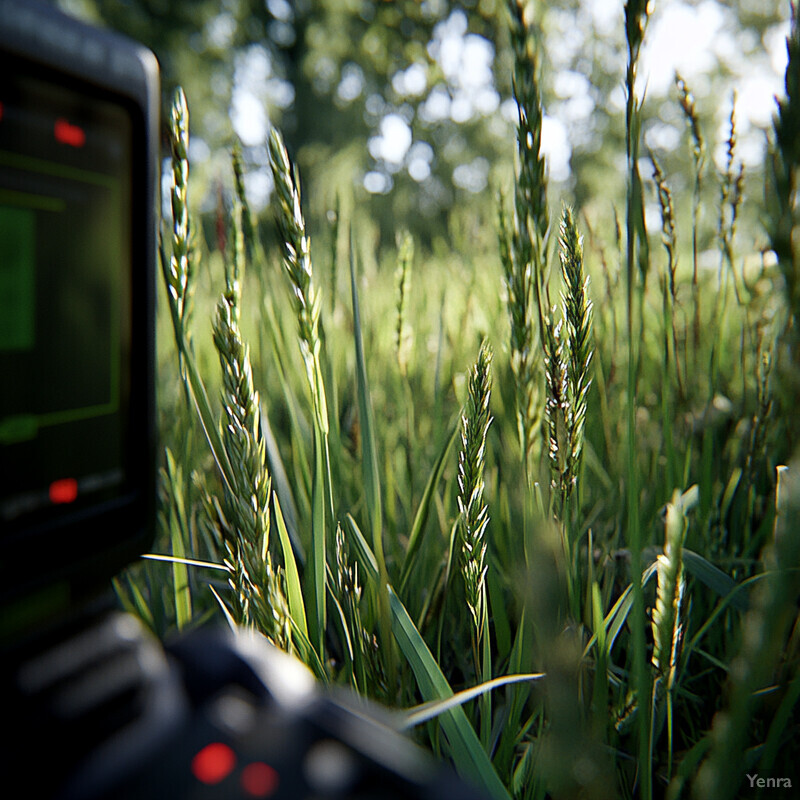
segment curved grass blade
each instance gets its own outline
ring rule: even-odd
[[[125,611],[139,617],[152,631],[156,630],[155,620],[151,609],[144,597],[138,585],[131,579],[129,575],[125,575],[125,582],[128,592],[123,586],[120,578],[114,577],[112,581],[116,594]]]
[[[391,588],[387,587],[392,617],[392,629],[395,639],[411,667],[422,695],[426,702],[437,702],[451,698],[454,694],[448,682],[401,601]],[[466,778],[485,788],[494,800],[511,800],[462,708],[458,706],[443,712],[440,723],[450,743],[454,762],[458,771]],[[356,554],[368,580],[377,581],[379,577],[377,562],[353,518],[348,515],[348,521],[353,537]]]
[[[235,632],[240,629],[239,628],[230,611],[225,603],[213,585],[209,584],[209,588],[216,599],[230,628]]]
[[[222,564],[214,562],[210,562],[170,555],[149,553],[141,555],[143,559],[173,563],[181,563],[189,566],[213,569],[220,571],[227,572],[227,568]]]
[[[298,513],[291,485],[289,482],[285,467],[267,415],[266,409],[262,402],[261,411],[262,433],[265,444],[267,460],[275,491],[275,500],[280,497],[286,510],[281,515],[284,522],[295,558],[299,560],[302,567],[305,563],[305,555],[297,533],[297,525]]]
[[[292,546],[277,492],[273,492],[273,500],[277,531],[283,556],[286,585],[286,594],[290,613],[290,617],[304,637],[308,637],[307,621],[300,578]]]
[[[737,583],[728,575],[694,551],[683,549],[684,564],[687,571],[719,595],[724,598],[736,589]],[[731,600],[731,604],[740,611],[747,612],[749,605],[748,596],[738,593]]]
[[[424,703],[400,713],[399,730],[407,730],[433,719],[454,708],[458,707],[475,698],[493,690],[509,684],[524,682],[531,682],[545,677],[545,673],[531,673],[502,676],[461,691],[446,699]]]
[[[604,619],[606,656],[610,653],[615,641],[631,610],[634,600],[632,589],[632,585],[628,585]],[[643,572],[641,585],[643,589],[656,572],[658,563],[654,561]],[[584,649],[583,656],[587,655],[597,640],[597,635],[593,635]]]

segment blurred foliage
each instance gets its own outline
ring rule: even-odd
[[[227,184],[227,157],[235,132],[243,139],[249,191],[257,207],[271,189],[265,141],[269,124],[279,125],[304,177],[311,218],[322,218],[340,194],[344,211],[368,201],[370,215],[380,221],[384,244],[393,245],[395,222],[401,219],[423,243],[447,236],[449,210],[493,205],[497,190],[509,191],[512,180],[514,107],[510,99],[512,58],[505,5],[497,0],[201,0],[176,4],[165,0],[57,0],[67,10],[123,32],[153,48],[161,63],[165,98],[182,84],[193,106],[194,201],[210,212],[218,204],[218,183]],[[612,218],[611,202],[623,195],[624,123],[623,75],[625,61],[623,3],[563,0],[530,6],[540,36],[544,111],[554,123],[549,137],[566,141],[569,170],[558,165],[553,187],[593,221],[607,225]],[[698,16],[719,18],[717,43],[725,36],[726,47],[705,43],[707,67],[695,83],[689,78],[712,155],[722,142],[725,111],[745,61],[768,61],[767,40],[788,17],[789,3],[782,0],[741,0],[724,4],[708,0],[699,4],[658,3],[652,15],[651,30],[670,6],[681,5]],[[674,86],[666,93],[645,87],[644,142],[655,151],[676,196],[679,216],[687,210],[692,181],[686,131]],[[764,131],[740,120],[739,130],[750,137],[751,150],[763,149]],[[380,135],[389,118],[394,125],[395,151],[387,154]],[[757,165],[745,176],[761,186]],[[708,199],[716,199],[717,186],[707,184]],[[757,214],[748,222],[753,230],[759,225]]]

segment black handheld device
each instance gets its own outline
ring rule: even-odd
[[[35,0],[0,0],[0,661],[6,745],[0,749],[0,764],[7,786],[22,786],[27,796],[65,800],[223,798],[351,798],[467,800],[481,796],[395,730],[387,713],[350,694],[323,691],[303,665],[252,634],[203,629],[168,644],[158,642],[134,619],[105,602],[110,577],[148,547],[152,537],[155,497],[154,332],[159,86],[157,61],[150,51],[122,37],[84,25]]]
[[[0,476],[0,589],[4,638],[23,632],[13,630],[16,624],[51,620],[144,549],[152,530],[155,451],[153,366],[154,330],[153,310],[158,119],[158,66],[152,53],[118,36],[88,28],[38,3],[0,0]]]

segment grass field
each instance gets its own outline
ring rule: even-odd
[[[119,580],[120,597],[162,635],[224,614],[299,656],[323,682],[343,684],[399,710],[416,737],[497,798],[713,797],[758,796],[746,774],[778,779],[796,777],[800,677],[798,471],[790,463],[798,432],[799,325],[796,186],[800,105],[800,46],[796,17],[789,42],[787,94],[776,120],[767,175],[768,203],[744,195],[732,115],[726,169],[714,168],[688,86],[678,84],[675,99],[687,117],[686,156],[697,191],[690,215],[676,212],[669,179],[640,146],[643,108],[635,90],[636,65],[649,14],[644,2],[627,2],[627,193],[605,219],[588,221],[579,209],[552,207],[539,146],[542,113],[532,33],[515,3],[509,3],[519,119],[516,178],[486,217],[454,214],[447,248],[424,251],[400,228],[396,248],[375,250],[374,227],[364,209],[317,224],[311,246],[296,174],[277,130],[269,141],[280,252],[268,246],[247,204],[237,153],[232,156],[232,205],[211,237],[190,212],[187,107],[180,91],[174,102],[172,219],[163,223],[160,406],[165,449],[158,554]],[[736,230],[748,202],[765,221],[761,251]],[[647,234],[645,196],[659,199],[661,235]],[[710,242],[702,260],[695,243]]]

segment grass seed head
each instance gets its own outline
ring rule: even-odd
[[[462,416],[461,449],[459,454],[458,481],[459,490],[458,499],[462,552],[462,569],[465,582],[467,603],[476,627],[480,627],[483,617],[484,583],[487,570],[485,533],[489,520],[488,509],[483,500],[486,439],[492,420],[490,413],[492,349],[485,340],[481,346],[478,359],[469,376],[467,401]]]

